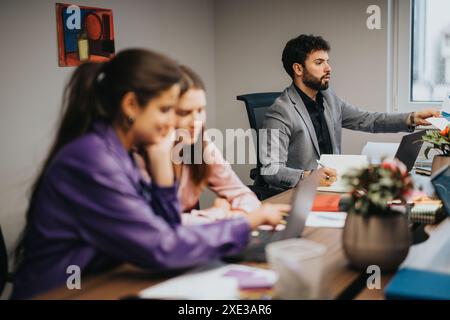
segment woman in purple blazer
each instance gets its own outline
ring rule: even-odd
[[[86,63],[77,68],[65,90],[64,114],[54,143],[32,190],[25,229],[16,252],[17,269],[12,298],[28,298],[52,288],[66,284],[73,270],[81,270],[81,287],[84,276],[107,270],[123,262],[129,262],[156,271],[189,267],[240,250],[247,244],[250,230],[262,224],[276,225],[280,220],[281,212],[290,209],[285,206],[264,206],[247,216],[204,225],[184,226],[180,225],[180,215],[172,166],[170,159],[173,144],[174,106],[178,102],[181,75],[178,65],[168,58],[150,51],[133,49],[121,52],[107,63]],[[131,155],[133,151],[143,150],[147,149],[146,160],[152,183],[142,178]]]

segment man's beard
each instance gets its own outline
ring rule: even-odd
[[[310,88],[317,91],[322,90],[327,90],[329,86],[329,82],[322,83],[322,79],[329,74],[325,74],[321,79],[315,77],[307,71],[306,67],[305,66],[302,80],[305,85]]]

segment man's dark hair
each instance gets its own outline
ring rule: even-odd
[[[298,63],[304,66],[305,61],[308,55],[313,52],[321,50],[328,51],[331,49],[327,41],[320,36],[309,35],[301,34],[301,35],[288,41],[283,51],[282,60],[284,68],[291,78],[294,79],[294,72],[292,67],[294,63]]]

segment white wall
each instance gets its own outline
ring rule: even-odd
[[[236,95],[255,92],[280,91],[290,84],[290,79],[282,67],[281,56],[285,43],[290,39],[302,33],[320,35],[331,43],[330,59],[333,70],[331,84],[342,98],[357,106],[373,111],[386,111],[387,45],[387,0],[325,0],[321,1],[291,0],[217,0],[215,8],[216,30],[216,106],[217,124],[219,128],[249,128],[248,120],[243,103],[235,100]],[[365,142],[369,139],[373,141],[400,141],[399,135],[369,135],[344,130],[343,139],[343,152],[359,154]],[[366,26],[366,8],[372,4],[380,5],[382,18],[382,30],[368,30]],[[249,183],[248,173],[251,165],[235,165],[234,168],[245,181]]]
[[[12,249],[17,237],[23,226],[23,218],[27,203],[26,192],[53,138],[55,125],[59,111],[63,84],[74,68],[58,68],[55,8],[55,1],[13,0],[1,1],[0,14],[0,38],[2,42],[0,53],[0,137],[1,141],[0,176],[0,223],[4,232],[8,248]],[[208,86],[208,101],[214,101],[214,21],[213,0],[161,0],[93,1],[71,2],[72,3],[113,9],[116,44],[116,50],[132,47],[144,47],[154,49],[165,53],[197,70]],[[208,125],[214,126],[215,113],[213,108],[208,111],[209,116]]]

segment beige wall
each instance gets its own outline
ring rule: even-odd
[[[235,100],[237,94],[270,91],[280,91],[290,84],[290,79],[282,67],[281,54],[285,44],[288,40],[302,33],[321,35],[330,42],[332,48],[330,53],[331,63],[333,69],[331,85],[342,98],[357,106],[373,111],[386,111],[387,89],[386,83],[387,73],[387,0],[334,0],[312,1],[290,0],[217,0],[215,8],[216,30],[215,36],[216,46],[216,106],[217,124],[219,128],[249,128],[244,104]],[[365,142],[369,139],[373,141],[399,141],[399,135],[386,134],[374,135],[345,130],[343,137],[343,153],[359,154]],[[381,6],[382,30],[368,30],[366,26],[366,8],[373,3]],[[250,182],[248,175],[250,165],[234,165],[235,169],[246,182]]]
[[[63,85],[73,68],[59,68],[57,55],[55,11],[55,1],[13,0],[1,2],[0,15],[0,38],[2,42],[0,53],[0,137],[1,141],[0,176],[0,223],[4,231],[8,248],[11,249],[23,225],[23,216],[27,201],[25,193],[46,153],[52,138],[59,109]],[[95,1],[85,0],[81,2],[70,2],[113,9],[116,44],[116,50],[132,47],[142,47],[151,48],[165,53],[191,66],[200,73],[208,87],[208,99],[214,102],[214,21],[213,0],[133,0]],[[209,126],[214,126],[215,111],[212,107],[209,112]]]

